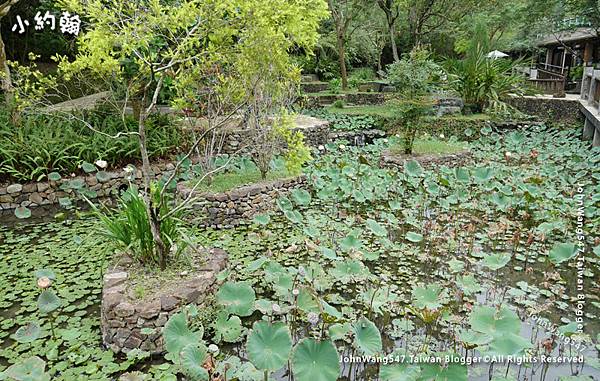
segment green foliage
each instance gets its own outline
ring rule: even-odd
[[[333,342],[325,340],[321,341],[317,341],[309,338],[304,338],[296,346],[293,351],[291,362],[294,375],[297,380],[302,381],[325,381],[336,380],[340,374],[339,355]]]
[[[343,100],[337,99],[332,105],[332,107],[337,108],[344,108],[345,104]]]
[[[503,101],[511,94],[522,95],[525,91],[525,81],[523,76],[514,69],[522,62],[508,59],[495,59],[487,57],[491,46],[488,33],[480,28],[473,34],[473,39],[469,42],[463,59],[449,59],[444,63],[449,76],[448,83],[450,88],[462,97],[466,106],[472,107],[474,112],[480,112],[484,110],[497,113],[505,113],[509,111],[509,106]]]
[[[227,312],[241,316],[250,316],[254,310],[255,293],[251,286],[247,283],[241,282],[227,282],[221,286],[217,295],[217,301],[224,306]]]
[[[120,196],[119,209],[114,213],[103,211],[94,206],[95,213],[102,223],[103,230],[102,234],[131,254],[134,259],[145,265],[161,265],[156,245],[151,228],[147,208],[143,197],[136,188],[131,187]],[[167,252],[176,257],[187,247],[183,239],[183,223],[181,219],[182,212],[171,213],[172,207],[172,202],[168,199],[156,212],[161,218],[159,229],[160,236]],[[154,183],[151,188],[151,197],[156,197],[158,185]],[[153,206],[155,201],[151,201]]]
[[[310,150],[305,144],[304,134],[298,130],[294,130],[289,116],[283,115],[280,120],[280,122],[274,125],[274,132],[283,139],[285,145],[284,156],[285,164],[287,171],[291,174],[296,176],[301,174],[303,166],[312,158],[311,155]]]
[[[114,139],[93,131],[78,119],[59,115],[27,114],[22,116],[19,127],[12,124],[4,111],[0,116],[0,178],[24,181],[38,181],[48,177],[50,173],[67,175],[80,170],[79,166],[84,162],[93,163],[99,159],[104,160],[112,167],[139,160],[140,152],[136,137],[132,135]],[[185,134],[171,123],[168,117],[156,115],[150,118],[148,125],[148,153],[153,158],[163,157],[186,145]],[[97,110],[87,114],[83,117],[94,129],[111,136],[136,131],[138,127],[131,118],[127,117],[124,124],[120,116]]]
[[[329,80],[329,86],[328,84],[329,90],[332,94],[338,94],[341,92],[342,88],[342,86],[341,79],[337,78],[336,78]]]
[[[329,124],[330,129],[338,131],[360,131],[381,128],[381,123],[376,119],[378,118],[368,115],[349,115],[342,113],[334,113],[324,109],[320,109],[318,110],[306,110],[303,112],[311,116],[326,120],[331,123]]]
[[[388,68],[388,79],[392,85],[394,85],[399,93],[405,96],[410,100],[430,94],[437,90],[443,69],[431,59],[431,53],[424,48],[416,47],[409,53],[404,55],[401,60],[391,64]]]
[[[423,117],[432,111],[432,102],[424,98],[414,98],[410,101],[398,102],[396,108],[396,115],[389,121],[388,128],[389,131],[400,135],[402,139],[402,145],[404,153],[408,155],[413,153],[415,141],[418,132],[423,124]]]
[[[262,321],[254,323],[251,333],[249,334],[246,346],[250,361],[255,365],[257,369],[268,371],[275,371],[283,367],[287,362],[292,346],[292,341],[289,329],[286,324],[282,322],[270,323]]]

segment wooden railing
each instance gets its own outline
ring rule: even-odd
[[[545,94],[556,94],[564,92],[565,83],[565,79],[530,79],[529,82],[541,92]]]

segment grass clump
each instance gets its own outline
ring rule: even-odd
[[[445,140],[429,137],[420,137],[414,140],[413,155],[437,155],[457,153],[468,149],[468,145],[464,142],[449,140]],[[401,141],[400,141],[391,145],[390,151],[396,154],[400,154],[404,153],[404,147]]]
[[[272,171],[267,174],[267,178],[264,180],[261,179],[261,175],[257,168],[240,172],[231,172],[215,175],[210,183],[203,183],[196,189],[201,192],[216,193],[226,192],[241,186],[265,182],[293,177],[287,170]]]

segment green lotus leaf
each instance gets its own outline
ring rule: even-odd
[[[360,239],[358,239],[355,235],[349,234],[351,235],[346,236],[340,243],[341,248],[346,251],[353,250],[351,249],[358,250],[362,247],[362,243]]]
[[[336,381],[340,375],[340,364],[338,352],[334,344],[330,341],[317,341],[311,338],[303,338],[294,348],[291,361],[293,376],[298,381]]]
[[[72,202],[70,198],[68,197],[62,197],[58,199],[59,203],[60,206],[64,208],[68,208],[72,206]]]
[[[269,214],[261,214],[263,215],[258,215],[253,218],[253,221],[258,224],[263,225],[263,226],[268,224],[269,223],[271,219]]]
[[[421,370],[419,366],[407,364],[390,364],[381,366],[379,374],[381,381],[418,381]]]
[[[533,347],[529,340],[521,336],[521,335],[509,332],[496,337],[489,343],[488,353],[498,356],[513,356],[522,355],[524,350]]]
[[[181,351],[181,366],[183,371],[188,378],[193,381],[209,381],[209,372],[204,368],[202,366],[206,360],[207,352],[205,345],[198,343],[186,345]]]
[[[254,312],[255,292],[248,282],[225,282],[220,288],[217,294],[217,300],[219,304],[223,305],[228,312],[232,314],[244,317],[249,316]]]
[[[412,293],[412,297],[413,303],[417,308],[421,308],[436,309],[441,308],[446,301],[447,297],[445,292],[441,286],[437,284],[431,284],[424,287],[417,287],[413,288]]]
[[[485,306],[476,306],[472,311],[469,317],[471,328],[475,331],[489,335],[493,337],[510,333],[519,334],[521,326],[521,322],[516,312],[505,306],[502,306],[498,311],[496,308]]]
[[[14,364],[4,371],[4,375],[12,379],[19,381],[50,381],[50,376],[45,371],[46,363],[40,358],[36,356],[33,356],[19,363]]]
[[[458,278],[457,281],[457,285],[461,288],[465,295],[469,296],[481,291],[482,287],[481,285],[473,275],[465,275]]]
[[[165,325],[162,330],[166,350],[177,358],[178,358],[183,348],[189,345],[198,345],[198,344],[202,338],[203,333],[201,332],[192,331],[188,326],[187,318],[182,311],[171,316]]]
[[[104,171],[98,171],[96,174],[96,178],[99,182],[103,183],[108,181],[111,179],[111,175],[108,172]]]
[[[51,290],[45,289],[47,290],[42,291],[38,298],[38,308],[42,314],[47,314],[52,312],[61,306],[61,301],[55,293]]]
[[[346,335],[352,331],[352,326],[348,323],[335,323],[330,326],[328,331],[329,333],[329,337],[333,340],[340,340],[346,336]]]
[[[555,264],[559,264],[572,258],[577,254],[577,249],[573,243],[557,243],[552,248],[549,253],[549,258],[551,262]]]
[[[234,315],[228,318],[228,313],[224,311],[219,314],[215,322],[212,326],[215,330],[215,339],[217,342],[221,340],[232,343],[238,341],[242,333],[242,326],[241,321],[239,317]]]
[[[297,204],[307,206],[305,205],[309,205],[312,199],[310,193],[305,190],[301,189],[294,189],[291,193],[293,199],[296,203]]]
[[[326,258],[332,260],[334,260],[338,258],[334,250],[331,249],[323,246],[320,246],[320,250],[322,255]]]
[[[417,177],[422,175],[423,171],[423,169],[421,165],[417,161],[413,160],[408,160],[404,165],[404,172],[408,175],[412,177]]]
[[[283,322],[278,322],[272,324],[264,321],[260,321],[253,324],[252,330],[247,339],[246,348],[249,360],[255,365],[257,369],[263,370],[274,371],[283,367],[287,362],[292,346],[292,342],[289,329]]]
[[[302,223],[303,219],[303,217],[301,213],[295,210],[285,210],[284,213],[285,217],[290,221],[296,224],[298,224]]]
[[[59,173],[55,172],[52,172],[48,174],[48,179],[51,181],[57,181],[61,180],[61,175]]]
[[[469,183],[470,181],[470,174],[469,172],[466,168],[462,167],[458,167],[454,169],[454,174],[457,180],[458,181],[464,183]]]
[[[56,280],[56,276],[53,270],[49,269],[40,269],[35,271],[34,275],[36,278],[37,279],[44,277],[46,277],[52,280]]]
[[[494,172],[491,168],[485,167],[478,167],[480,168],[476,168],[473,174],[475,179],[479,182],[484,183],[490,181],[494,176]]]
[[[476,332],[472,330],[466,330],[459,333],[459,338],[462,342],[474,345],[482,345],[487,344],[493,340],[493,337],[489,335],[480,332]]]
[[[374,355],[381,352],[382,348],[382,340],[380,332],[374,323],[365,318],[362,318],[354,324],[353,329],[355,336],[355,345],[360,351],[366,355]]]
[[[41,335],[41,330],[40,325],[34,322],[31,322],[26,325],[21,327],[15,332],[14,337],[15,340],[20,343],[29,343],[34,341],[38,339]]]
[[[306,287],[302,287],[299,291],[298,297],[297,298],[297,302],[298,308],[307,313],[311,312],[318,313],[320,312],[320,306],[319,302],[311,291]]]
[[[289,211],[293,210],[293,205],[291,201],[286,197],[281,197],[277,199],[277,204],[281,211],[286,212],[284,211]]]
[[[411,242],[416,243],[421,242],[423,239],[423,235],[415,232],[410,231],[406,233],[406,239]]]
[[[17,207],[16,209],[15,207],[14,214],[15,216],[20,219],[25,219],[30,218],[32,214],[30,209],[29,209],[26,207]]]
[[[84,188],[86,185],[85,181],[84,180],[79,178],[75,178],[75,179],[69,181],[68,184],[68,188],[75,190],[79,190]]]
[[[374,220],[372,219],[367,219],[366,224],[369,229],[377,236],[381,237],[385,237],[389,234],[388,233],[387,229],[385,228],[380,224]]]
[[[96,171],[97,169],[95,165],[87,162],[83,162],[81,166],[81,167],[85,173],[91,173]]]
[[[419,380],[451,381],[468,381],[468,371],[466,366],[458,364],[451,364],[445,367],[437,364],[426,364],[422,366],[422,372],[420,376]]]
[[[504,267],[510,261],[511,257],[511,253],[495,253],[493,254],[489,254],[483,257],[481,264],[486,267],[494,271],[498,270]]]

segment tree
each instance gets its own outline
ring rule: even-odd
[[[400,8],[398,2],[395,0],[377,0],[377,3],[380,9],[385,13],[386,19],[392,50],[394,62],[400,60],[396,41],[396,20],[398,19],[400,12]]]
[[[348,77],[346,61],[346,49],[347,39],[349,39],[353,31],[350,27],[355,18],[363,11],[365,4],[362,0],[328,0],[329,9],[335,25],[335,30],[341,78],[342,82],[342,89],[346,90],[348,87]]]
[[[108,7],[105,0],[62,0],[61,5],[92,22],[78,41],[78,55],[72,63],[65,57],[61,57],[60,70],[71,75],[82,72],[90,72],[103,79],[114,89],[124,91],[124,106],[131,105],[138,127],[137,135],[141,154],[143,185],[142,193],[160,268],[166,268],[169,255],[168,247],[161,236],[161,223],[183,209],[193,198],[193,192],[180,204],[167,213],[162,212],[168,185],[173,181],[184,160],[188,160],[209,131],[223,126],[246,104],[251,104],[257,93],[244,91],[261,81],[270,85],[263,85],[264,95],[274,102],[280,95],[275,81],[294,74],[299,79],[298,70],[294,70],[288,55],[290,48],[297,46],[310,50],[318,38],[316,30],[319,22],[326,14],[326,5],[323,0],[296,2],[277,0],[267,3],[261,0],[187,0],[177,1],[141,0],[124,2],[112,0]],[[186,84],[204,80],[204,73],[217,67],[221,72],[214,83],[205,83],[210,89],[217,90],[233,82],[240,81],[235,102],[222,116],[216,117],[211,129],[206,129],[192,145],[191,149],[177,164],[171,176],[159,187],[151,183],[151,168],[147,149],[146,126],[149,115],[155,111],[161,92],[166,83],[172,83],[179,94],[172,104],[182,107],[190,103]],[[258,70],[257,60],[265,51],[269,53],[270,76],[266,79]]]
[[[0,34],[0,69],[2,73],[1,83],[1,87],[5,95],[5,99],[6,105],[9,109],[11,107],[13,99],[12,92],[12,86],[11,75],[8,63],[6,54],[5,47],[2,36]],[[6,16],[10,11],[11,8],[21,0],[7,0],[0,4],[0,20]]]

